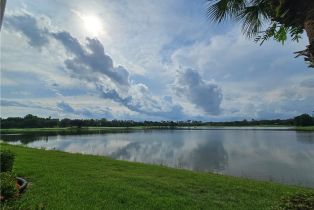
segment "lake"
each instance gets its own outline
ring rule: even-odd
[[[23,144],[30,147],[52,149],[75,153],[93,154],[100,155],[109,156],[115,159],[155,164],[178,168],[182,168],[196,171],[211,172],[228,175],[250,178],[260,180],[266,180],[295,185],[310,187],[314,187],[314,132],[300,132],[288,130],[254,129],[229,129],[224,129],[177,130],[139,130],[127,132],[68,135],[29,134],[25,135],[2,135],[1,139],[12,144]]]

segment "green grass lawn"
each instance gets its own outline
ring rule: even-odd
[[[3,134],[26,134],[31,133],[54,134],[77,134],[82,133],[80,134],[97,133],[106,133],[121,132],[125,132],[137,130],[158,129],[169,129],[169,127],[165,126],[134,126],[132,127],[83,127],[79,128],[75,127],[65,127],[43,128],[18,128],[0,129],[0,133]]]
[[[281,197],[298,192],[313,192],[314,190],[282,185],[268,182],[256,181],[207,173],[201,173],[152,165],[115,160],[105,157],[87,155],[73,154],[57,151],[48,151],[4,144],[1,144],[1,149],[9,149],[16,154],[14,169],[17,175],[24,177],[30,182],[27,191],[18,198],[1,205],[1,209],[64,209],[68,210],[91,209],[255,209],[270,209],[275,206],[281,201]]]
[[[70,133],[77,132],[82,131],[80,132],[97,131],[109,131],[107,132],[114,131],[128,130],[141,129],[145,129],[145,127],[138,126],[140,127],[84,127],[80,128],[74,127],[65,127],[45,128],[18,128],[2,129],[0,130],[2,134],[21,133],[25,133],[38,132],[36,133],[43,132],[59,132]]]
[[[301,127],[296,127],[296,130],[299,131],[314,131],[314,126],[299,126]]]

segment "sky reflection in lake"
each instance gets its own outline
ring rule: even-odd
[[[102,155],[109,156],[115,159],[158,164],[198,171],[210,171],[230,175],[246,177],[264,180],[271,180],[279,182],[314,187],[314,133],[307,132],[260,130],[151,130],[149,131],[139,131],[128,133],[73,135],[39,136],[28,136],[26,141],[26,136],[7,136],[3,135],[2,139],[18,144],[23,143],[31,147],[53,149],[70,152]]]

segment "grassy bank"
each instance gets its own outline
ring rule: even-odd
[[[70,133],[68,134],[77,133],[88,133],[109,132],[122,132],[136,130],[160,129],[169,129],[169,127],[165,126],[136,126],[132,127],[80,127],[82,128],[74,127],[64,127],[44,128],[16,128],[4,129],[0,129],[0,133],[5,134],[20,134],[25,133],[23,134],[32,133],[61,133],[65,134]]]
[[[266,182],[261,182],[232,177],[175,169],[159,166],[113,160],[105,157],[64,153],[66,152],[40,150],[5,144],[1,144],[1,149],[9,149],[17,154],[14,169],[16,173],[30,181],[30,185],[25,193],[19,198],[2,205],[2,209],[97,209],[269,209],[273,206],[277,206],[282,196],[301,191],[314,191],[309,189],[288,186]]]
[[[314,131],[314,126],[299,126],[301,127],[296,127],[296,130],[299,131]]]
[[[101,131],[109,131],[107,132],[114,131],[128,130],[139,129],[145,129],[145,127],[84,127],[80,128],[74,127],[56,127],[54,128],[16,128],[4,129],[0,129],[0,132],[4,134],[21,133],[40,132],[62,132],[66,133],[67,132],[72,133],[70,132],[75,132],[82,131],[80,132],[96,131],[94,132]]]

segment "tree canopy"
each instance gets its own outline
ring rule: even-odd
[[[75,127],[79,128],[84,127],[131,127],[135,126],[162,127],[166,127],[171,128],[183,126],[189,127],[196,126],[253,126],[270,125],[301,126],[305,126],[314,125],[314,118],[307,114],[300,115],[292,119],[256,120],[253,119],[249,120],[232,121],[218,122],[206,122],[190,120],[182,121],[144,121],[122,120],[108,120],[104,118],[102,119],[70,119],[66,118],[62,119],[54,119],[50,117],[46,118],[39,117],[29,114],[24,117],[9,117],[5,119],[0,118],[0,124],[2,129],[13,128],[43,128],[66,127]]]
[[[294,118],[295,125],[300,126],[309,126],[314,125],[314,120],[310,115],[306,114],[303,114]]]
[[[306,49],[298,52],[296,57],[304,56],[310,67],[314,68],[314,0],[234,0],[208,0],[208,17],[211,21],[219,23],[225,20],[230,19],[234,21],[242,23],[242,30],[245,35],[250,38],[255,38],[255,41],[261,44],[265,41],[273,38],[277,41],[284,43],[288,39],[288,35],[290,35],[291,39],[298,42],[304,30],[305,30],[309,39],[309,44]]]

